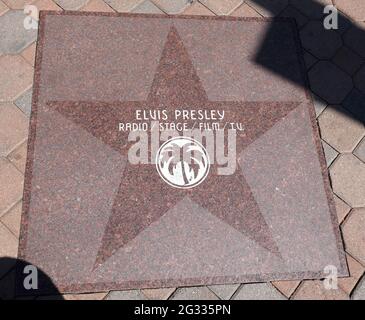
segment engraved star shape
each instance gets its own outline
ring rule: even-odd
[[[217,175],[217,164],[211,164],[209,175],[202,183],[192,189],[180,189],[172,187],[161,179],[154,164],[130,164],[128,161],[121,176],[119,188],[112,209],[112,213],[107,224],[96,258],[94,268],[98,267],[140,233],[177,204],[182,199],[187,196],[217,217],[266,249],[280,257],[280,253],[269,228],[264,219],[238,164],[234,175]],[[245,131],[238,133],[236,141],[236,155],[240,154],[242,150],[298,106],[299,102],[217,102],[209,100],[181,38],[173,25],[170,30],[146,101],[130,101],[110,103],[100,102],[87,102],[49,103],[59,112],[126,157],[131,144],[128,140],[128,132],[118,132],[118,122],[135,122],[135,109],[163,109],[174,110],[175,108],[217,110],[225,110],[225,118],[245,124]],[[193,121],[188,122],[191,126]]]

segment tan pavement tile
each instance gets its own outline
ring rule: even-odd
[[[22,206],[22,202],[21,201],[16,204],[7,212],[0,218],[0,221],[18,238],[19,238],[20,229],[21,215]]]
[[[360,142],[356,148],[353,153],[361,160],[364,162],[365,162],[365,138],[363,138],[361,142]]]
[[[61,7],[66,10],[77,10],[79,9],[86,4],[88,0],[55,0],[56,3]]]
[[[219,15],[228,15],[241,5],[243,2],[243,0],[201,0],[199,1],[203,4],[216,14]]]
[[[105,300],[146,300],[146,298],[141,291],[142,290],[124,290],[122,291],[110,291],[108,295],[105,298]]]
[[[234,295],[233,300],[286,300],[285,296],[280,293],[276,288],[269,283],[254,283],[250,284],[243,284],[237,291]]]
[[[11,103],[0,103],[0,156],[6,156],[26,139],[28,134],[28,120],[26,115],[14,105]]]
[[[343,225],[342,228],[346,251],[349,253],[362,264],[365,265],[365,208],[357,208],[352,210]]]
[[[209,289],[205,286],[200,286],[202,287],[190,287],[178,288],[170,299],[175,300],[218,300],[218,297]]]
[[[261,17],[261,15],[246,3],[244,3],[236,9],[231,13],[231,16],[240,17]]]
[[[334,200],[336,208],[337,216],[339,224],[341,224],[351,209],[352,208],[348,205],[341,199],[336,195],[334,193]]]
[[[142,13],[159,14],[164,14],[164,12],[150,0],[146,0],[139,4],[130,12],[137,13]]]
[[[145,0],[126,0],[122,1],[118,0],[103,0],[115,10],[119,12],[129,12],[139,4],[143,2]]]
[[[115,11],[102,0],[90,0],[80,11],[99,12],[113,12]]]
[[[360,21],[365,21],[365,4],[363,0],[334,0],[336,5],[337,9],[343,12],[352,19]]]
[[[215,14],[206,7],[200,3],[198,2],[194,2],[194,3],[187,7],[183,12],[183,14],[188,15],[213,15]]]
[[[26,90],[31,87],[33,78],[33,69],[21,56],[11,55],[5,55],[0,57],[0,101],[11,101],[14,99]]]
[[[22,57],[29,63],[34,67],[35,61],[36,47],[36,43],[33,43],[21,52]]]
[[[338,286],[348,294],[350,294],[353,289],[363,274],[365,269],[361,264],[349,255],[347,253],[347,261],[349,269],[350,275],[350,277],[343,278],[339,278],[338,281]]]
[[[365,276],[364,276],[356,287],[353,293],[352,294],[351,298],[354,300],[365,300]]]
[[[0,15],[4,14],[5,12],[9,10],[9,8],[0,0]]]
[[[338,153],[337,151],[324,141],[322,139],[321,143],[322,141],[323,150],[324,152],[327,165],[327,167],[329,167],[335,159],[337,157]]]
[[[62,8],[57,5],[54,1],[50,0],[37,0],[32,4],[35,5],[38,9],[39,10],[49,10],[62,11]]]
[[[323,7],[327,5],[331,5],[333,4],[331,0],[318,0],[312,1],[294,0],[290,0],[290,3],[305,15],[309,18],[314,19],[319,19],[323,18]]]
[[[330,174],[332,182],[332,186],[335,193],[348,204],[354,207],[361,207],[365,206],[365,163],[364,163],[353,155],[351,154],[340,154],[331,166],[330,169]]]
[[[322,281],[318,280],[304,280],[294,294],[293,293],[292,299],[297,300],[349,300],[348,294],[340,288],[336,289],[326,289]]]
[[[365,134],[365,126],[361,122],[357,120],[343,108],[339,106],[328,106],[318,118],[318,120],[322,138],[325,141],[339,152],[351,152],[358,144]]]
[[[272,282],[272,286],[273,285],[282,293],[288,298],[291,296],[300,283],[300,281],[292,280],[294,281],[276,281]]]
[[[190,4],[191,3],[187,0],[173,0],[175,1],[167,0],[152,0],[157,6],[165,12],[169,14],[177,14],[183,12]]]
[[[141,291],[146,298],[150,300],[167,300],[173,293],[176,289],[177,288],[161,288],[157,289],[145,289],[141,290]]]
[[[23,173],[25,172],[25,167],[27,152],[27,141],[26,141],[23,143],[9,154],[7,157],[12,164],[20,171]]]
[[[236,291],[240,285],[241,284],[223,284],[221,285],[213,285],[209,286],[209,290],[210,289],[221,299],[225,300],[229,300]]]
[[[1,180],[0,187],[0,217],[6,212],[16,203],[22,198],[23,186],[23,175],[6,159],[0,157],[0,182]]]
[[[14,9],[23,9],[25,5],[33,4],[34,0],[2,0],[9,8]]]

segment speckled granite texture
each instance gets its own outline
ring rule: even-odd
[[[313,105],[306,91],[298,83],[305,83],[295,25],[291,20],[144,15],[138,14],[74,13],[41,12],[40,25],[25,183],[19,256],[41,268],[54,282],[61,292],[76,292],[118,289],[165,287],[189,285],[251,282],[272,280],[323,278],[326,265],[336,266],[340,276],[347,276],[347,269],[324,157],[320,144]],[[225,110],[225,121],[244,123],[245,130],[236,135],[237,168],[232,175],[217,175],[218,164],[212,162],[208,177],[198,186],[191,189],[179,189],[170,186],[161,179],[154,164],[131,164],[126,155],[132,144],[127,133],[118,131],[118,123],[135,122],[135,110],[166,110],[171,112],[182,107],[187,110]],[[254,63],[254,55],[269,25],[275,39],[260,58],[286,70],[287,80]],[[186,120],[187,125],[194,125],[194,120]]]

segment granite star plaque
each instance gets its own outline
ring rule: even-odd
[[[72,292],[298,279],[325,277],[329,267],[341,277],[348,274],[325,162],[317,128],[313,105],[306,89],[295,24],[286,18],[280,20],[123,14],[41,12],[26,174],[20,247],[20,257],[44,271],[62,292]],[[272,39],[261,58],[286,71],[289,77],[283,78],[262,67],[254,58],[265,33],[270,29]]]

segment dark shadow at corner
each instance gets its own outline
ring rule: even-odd
[[[59,291],[49,276],[39,268],[24,260],[7,257],[0,257],[0,300],[33,299],[40,298],[48,296],[52,296],[52,300],[64,300]]]
[[[263,8],[272,14],[272,16],[290,18],[297,22],[300,31],[295,35],[303,49],[300,55],[314,56],[316,61],[310,66],[303,64],[304,72],[308,77],[299,79],[291,69],[292,61],[287,61],[288,54],[283,53],[285,46],[292,39],[293,34],[287,31],[275,22],[270,25],[254,57],[254,62],[271,72],[307,89],[331,106],[342,106],[339,111],[360,122],[365,123],[365,94],[354,85],[353,79],[355,75],[359,78],[358,70],[365,66],[365,31],[358,26],[338,10],[338,29],[325,29],[323,23],[324,19],[327,15],[324,11],[325,6],[314,0],[302,0],[299,7],[304,12],[311,12],[311,16],[302,25],[298,20],[298,16],[305,16],[291,4],[278,12],[277,6],[280,2],[273,0],[250,0],[253,4]],[[360,67],[352,74],[347,73],[333,62],[334,57],[341,50],[352,52],[361,59]],[[342,58],[344,64],[352,65],[351,56]],[[357,80],[365,84],[365,72],[362,79]],[[345,40],[351,37],[351,47]],[[282,44],[282,49],[277,47],[278,42]],[[326,53],[321,57],[321,50]]]

